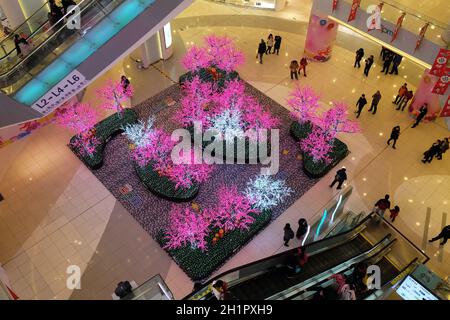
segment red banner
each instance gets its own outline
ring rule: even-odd
[[[419,37],[416,43],[416,45],[414,51],[415,52],[420,46],[422,42],[426,31],[429,25],[428,21],[420,30]]]
[[[356,17],[357,10],[360,5],[361,0],[353,0],[352,7],[351,5],[351,10],[348,18],[348,22],[349,22],[355,19]]]
[[[450,77],[450,69],[449,67],[445,67],[447,68],[443,69],[441,75],[440,75],[438,80],[433,89],[432,92],[433,93],[440,95],[444,95],[449,85]]]
[[[440,117],[450,117],[450,94],[447,99],[446,103],[440,114]]]
[[[439,76],[442,74],[442,70],[444,70],[450,58],[450,51],[449,49],[441,48],[436,58],[430,71],[430,74],[437,76]]]
[[[396,39],[399,31],[402,25],[402,23],[406,15],[406,13],[404,13],[398,18],[397,22],[391,41],[391,43]]]
[[[336,10],[337,9],[338,1],[339,0],[333,0],[332,12]]]

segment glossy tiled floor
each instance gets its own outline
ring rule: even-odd
[[[0,150],[0,191],[6,199],[0,203],[0,261],[10,276],[13,287],[22,299],[110,299],[117,282],[124,279],[135,280],[138,284],[158,273],[164,278],[176,297],[180,298],[191,291],[192,283],[170,258],[142,229],[115,199],[66,147],[70,134],[59,128],[48,126],[37,131],[30,137]],[[399,85],[407,80],[411,87],[417,86],[422,71],[416,66],[404,61],[399,77],[379,76],[379,66],[375,66],[367,80],[352,66],[353,52],[361,46],[377,57],[379,47],[343,29],[339,33],[332,60],[323,64],[310,64],[307,78],[300,78],[299,83],[313,86],[320,93],[325,104],[334,99],[342,99],[353,105],[361,92],[372,95],[379,88],[383,96],[378,113],[374,116],[365,111],[360,118],[362,133],[341,136],[353,153],[343,161],[349,172],[349,183],[355,187],[349,206],[356,211],[369,209],[380,196],[390,193],[394,203],[402,208],[395,225],[415,243],[422,247],[424,232],[432,235],[438,233],[450,208],[450,154],[446,154],[443,160],[424,166],[420,161],[421,154],[436,139],[450,134],[442,120],[435,123],[423,124],[414,129],[407,127],[413,122],[406,114],[394,111],[390,102]],[[226,6],[203,1],[197,1],[174,22],[174,56],[166,62],[159,62],[147,70],[139,70],[129,57],[116,65],[87,89],[84,100],[95,104],[95,89],[108,78],[118,78],[123,71],[130,77],[137,91],[132,103],[138,103],[171,85],[183,71],[179,63],[187,45],[200,42],[203,35],[213,32],[232,35],[246,55],[247,63],[238,70],[243,78],[284,106],[287,94],[294,84],[289,77],[287,65],[293,57],[298,59],[302,53],[309,10],[308,1],[279,13]],[[317,184],[226,264],[221,271],[267,256],[284,249],[281,239],[282,228],[286,222],[295,223],[301,215],[311,221],[316,218],[321,209],[336,193],[328,188],[331,173]],[[256,44],[270,32],[280,34],[283,38],[280,56],[265,56],[264,65],[256,64],[255,57]],[[423,249],[432,257],[431,266],[444,276],[449,274],[450,248],[447,244],[444,252],[438,252],[437,243]],[[69,291],[66,287],[66,267],[73,264],[79,265],[83,273],[81,290]],[[401,125],[402,131],[397,151],[386,147],[386,138],[393,126]],[[432,208],[429,226],[425,227],[426,207]]]

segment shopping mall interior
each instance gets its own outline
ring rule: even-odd
[[[0,63],[0,299],[45,300],[192,299],[282,300],[341,299],[351,290],[351,300],[450,300],[450,225],[450,150],[450,110],[448,85],[450,49],[450,5],[449,1],[376,0],[175,0],[79,0],[73,1],[0,0],[2,25]],[[280,163],[274,175],[260,174],[263,159],[254,164],[176,164],[170,159],[171,135],[175,129],[190,127],[196,115],[217,130],[233,127],[270,129],[272,160]],[[368,101],[357,118],[358,102],[363,93]],[[342,188],[329,187],[335,177],[342,181]],[[357,67],[355,63],[360,47],[364,52]],[[374,100],[379,100],[374,112],[369,112]],[[363,280],[354,279],[363,267]],[[373,64],[366,66],[372,54]]]

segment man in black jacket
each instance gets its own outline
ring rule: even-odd
[[[368,111],[370,112],[373,111],[372,114],[375,115],[376,113],[378,104],[382,97],[380,92],[379,90],[372,96],[372,100],[371,107]]]
[[[354,67],[354,69],[357,65],[358,67],[359,69],[360,67],[360,62],[364,55],[364,50],[365,49],[361,48],[356,51]]]
[[[357,114],[357,118],[359,118],[360,114],[363,109],[363,108],[367,103],[367,101],[365,97],[365,94],[362,94],[362,95],[358,100],[356,104],[358,110],[354,112]]]
[[[282,37],[278,35],[276,35],[274,39],[275,40],[274,47],[274,53],[275,51],[278,56],[279,54],[280,47],[281,45]]]
[[[332,188],[336,182],[338,182],[338,186],[337,189],[342,189],[341,187],[345,180],[347,180],[346,169],[344,166],[343,168],[337,171],[334,179],[332,183],[329,187]]]
[[[369,55],[371,56],[365,60],[364,76],[365,75],[367,77],[369,73],[371,67],[374,61],[374,57],[373,55]]]
[[[430,243],[443,238],[443,240],[440,244],[440,245],[444,245],[450,237],[450,225],[448,225],[444,227],[440,233],[440,234],[428,241],[430,242]]]
[[[263,64],[262,59],[263,56],[267,49],[266,43],[265,42],[262,38],[261,41],[259,44],[258,50],[259,60],[260,64]]]
[[[417,126],[422,120],[424,118],[428,111],[428,107],[427,109],[428,104],[426,102],[425,104],[421,106],[419,110],[419,114],[416,119],[416,121],[412,127],[413,128],[417,127]]]
[[[390,142],[393,141],[393,149],[397,149],[396,148],[395,146],[400,134],[400,126],[395,126],[392,130],[390,137],[390,138],[387,142],[388,145],[390,145]]]

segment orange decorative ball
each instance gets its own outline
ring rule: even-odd
[[[283,151],[283,155],[288,155],[289,153],[289,151],[285,149]]]

